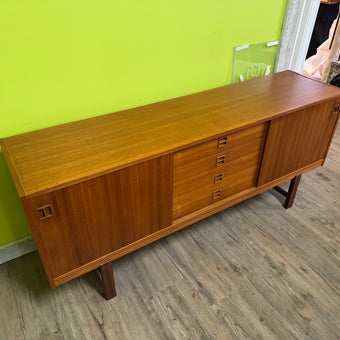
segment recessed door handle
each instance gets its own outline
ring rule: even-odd
[[[51,205],[45,205],[47,206],[40,207],[37,209],[38,215],[40,220],[45,220],[45,219],[50,217],[53,216],[53,212],[52,207]]]

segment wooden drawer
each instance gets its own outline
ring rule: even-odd
[[[228,197],[255,185],[265,137],[267,129],[267,124],[263,124],[237,133],[229,140],[238,141],[239,143],[234,142],[226,146],[223,153],[216,152],[216,141],[209,142],[200,145],[177,153],[174,159],[174,181],[173,204],[173,218],[177,219],[203,207],[211,204],[220,199]],[[225,161],[221,166],[217,162],[217,157],[225,155]],[[214,142],[215,148],[210,147]],[[197,151],[198,155],[194,155],[194,151]],[[183,159],[190,160],[184,163]],[[183,158],[183,154],[189,156]],[[212,155],[208,154],[209,149]],[[203,154],[206,157],[199,157]]]
[[[190,185],[194,183],[200,183],[200,185],[213,184],[215,183],[215,176],[223,174],[223,182],[229,176],[236,172],[236,173],[241,169],[251,166],[258,163],[258,156],[262,149],[263,142],[264,138],[258,139],[249,144],[239,146],[224,153],[225,159],[224,164],[217,166],[216,164],[218,156],[208,157],[193,163],[185,164],[180,167],[177,167],[174,172],[174,183],[175,193],[178,190],[184,190],[184,186]]]
[[[174,195],[173,216],[174,220],[184,216],[204,207],[214,203],[221,199],[228,197],[254,186],[258,170],[258,164],[255,164],[239,171],[238,173],[235,172],[229,176],[219,184],[211,184],[201,183],[201,181],[187,183],[184,187],[184,190],[174,190]]]
[[[187,166],[189,167],[191,163],[194,169],[198,166],[205,166],[204,164],[210,163],[212,168],[216,166],[216,157],[226,154],[235,147],[251,143],[259,139],[263,139],[266,135],[268,123],[264,123],[259,125],[245,129],[241,131],[226,135],[223,137],[206,142],[201,144],[175,153],[174,156],[174,169],[182,169],[183,165]]]

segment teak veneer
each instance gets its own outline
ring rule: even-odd
[[[340,89],[313,80],[289,71],[141,107],[35,131],[2,139],[1,146],[25,210],[49,281],[52,288],[96,268],[100,268],[107,299],[116,295],[111,261],[210,215],[289,180],[293,180],[287,193],[279,189],[286,197],[285,208],[291,207],[302,174],[324,163],[339,118],[340,104]]]

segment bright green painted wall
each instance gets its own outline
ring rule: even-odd
[[[0,0],[0,138],[53,125],[116,111],[200,91],[230,83],[233,47],[244,44],[275,40],[279,38],[286,0],[245,0],[239,1],[219,0],[23,0]],[[2,155],[0,153],[0,246],[30,234],[29,227]]]

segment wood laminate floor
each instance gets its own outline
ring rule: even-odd
[[[102,297],[103,289],[97,272],[93,271],[52,291],[49,287],[38,254],[34,252],[0,266],[0,339],[232,339],[340,339],[340,128],[338,127],[326,164],[302,177],[294,206],[286,211],[282,206],[283,198],[273,189],[197,223],[114,262],[114,271],[118,296],[108,302]]]

